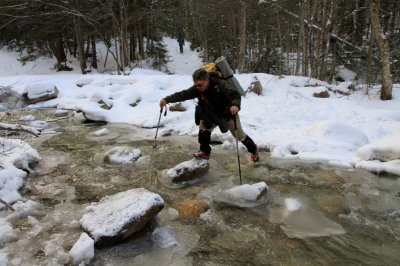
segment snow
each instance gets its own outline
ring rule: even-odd
[[[364,160],[372,160],[376,159],[384,162],[392,160],[399,159],[400,149],[400,140],[399,135],[390,135],[374,142],[368,144],[358,149],[357,154],[358,157]]]
[[[10,223],[8,223],[5,219],[1,218],[0,219],[0,248],[1,248],[7,243],[11,241],[16,240],[17,237],[15,232]]]
[[[0,188],[0,198],[8,203],[12,203],[21,199],[21,196],[17,190],[23,185],[23,179],[27,174],[23,169],[30,170],[29,163],[41,160],[38,152],[27,143],[21,140],[6,139],[0,138],[0,148],[2,152],[0,152],[0,184],[3,184]],[[0,208],[4,205],[0,202]]]
[[[72,258],[74,265],[78,265],[83,262],[85,264],[87,264],[93,257],[94,259],[94,240],[87,235],[86,233],[82,233],[77,242],[74,244],[69,253]]]
[[[370,87],[367,94],[364,88],[354,91],[348,89],[354,74],[341,68],[341,74],[347,82],[332,84],[302,76],[275,76],[263,73],[234,74],[243,87],[247,89],[255,79],[259,80],[263,88],[262,96],[249,93],[242,98],[242,104],[240,113],[242,125],[246,133],[252,137],[259,146],[271,150],[270,156],[284,160],[296,160],[317,162],[336,167],[349,169],[362,168],[375,172],[385,172],[400,175],[400,84],[393,84],[393,100],[382,102],[379,98],[379,86]],[[72,57],[69,62],[75,70],[67,72],[55,72],[55,58],[40,58],[22,66],[18,60],[19,53],[9,51],[5,48],[0,48],[0,87],[11,87],[13,91],[22,94],[29,89],[38,93],[44,88],[57,87],[59,94],[55,99],[30,105],[29,108],[55,107],[61,110],[83,111],[88,118],[104,120],[108,122],[125,123],[151,128],[157,126],[159,114],[159,102],[161,98],[192,86],[191,73],[202,65],[198,53],[189,49],[189,42],[184,48],[184,53],[180,54],[176,39],[164,38],[171,58],[167,68],[172,75],[146,68],[146,62],[142,62],[125,76],[119,76],[99,73],[113,67],[110,59],[106,68],[84,75],[80,74],[78,61]],[[0,183],[5,185],[0,188],[0,199],[20,207],[16,212],[8,216],[8,220],[33,213],[35,207],[32,202],[24,202],[18,191],[27,173],[21,169],[30,169],[29,164],[40,159],[39,153],[26,142],[0,138]],[[167,132],[177,135],[197,135],[198,129],[193,120],[195,101],[185,101],[186,112],[169,112],[166,117],[162,116],[160,134]],[[221,140],[225,149],[235,149],[235,140],[229,133],[223,134],[217,128],[213,133],[212,138]],[[3,218],[0,222],[1,243],[11,241],[13,232]],[[126,201],[118,200],[116,205],[92,208],[93,213],[97,213],[99,209],[108,211],[116,206],[125,206]],[[98,235],[108,233],[102,225],[88,223],[88,227],[95,229]],[[329,91],[330,98],[315,98],[312,93]],[[44,121],[33,121],[32,126],[39,128],[48,127]],[[7,264],[6,254],[0,252],[0,265]],[[101,108],[100,101],[112,108],[108,110]],[[337,90],[348,92],[346,96],[332,92]],[[100,67],[104,62],[104,57],[100,57]],[[117,221],[112,227],[119,227]],[[128,217],[117,217],[122,220]],[[28,116],[22,120],[30,120]],[[293,202],[294,209],[298,206]],[[0,203],[0,209],[5,207]]]
[[[89,232],[95,241],[104,236],[114,236],[121,231],[124,226],[144,215],[147,210],[154,206],[163,205],[164,203],[163,199],[158,195],[143,188],[135,188],[137,189],[132,189],[103,198],[100,202],[92,204],[91,206],[87,207],[87,211],[80,220],[80,223],[85,230]]]

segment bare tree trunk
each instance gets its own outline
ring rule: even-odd
[[[246,43],[247,45],[246,38],[246,30],[247,26],[246,21],[247,6],[245,1],[240,1],[240,10],[241,8],[240,16],[240,20],[241,20],[239,28],[239,49],[238,60],[238,64],[237,66],[240,73],[242,73],[245,71],[246,53]]]
[[[86,74],[86,70],[87,66],[86,63],[86,59],[84,51],[84,44],[81,31],[80,24],[80,17],[76,16],[74,16],[73,19],[74,28],[75,32],[75,37],[76,39],[79,56],[80,65],[81,71],[83,74]],[[74,7],[77,9],[79,5],[78,2],[78,0],[74,0]]]
[[[303,60],[302,65],[302,75],[304,76],[308,76],[309,61],[308,44],[308,35],[304,24],[306,13],[309,7],[307,3],[307,1],[303,0],[301,4],[300,13],[301,11],[300,20],[300,34],[302,42],[302,56]]]
[[[96,69],[98,68],[97,64],[97,60],[96,43],[96,39],[94,35],[93,35],[91,39],[92,41],[92,66],[95,70]]]
[[[381,68],[382,80],[381,97],[380,95],[381,100],[392,100],[392,88],[393,84],[390,66],[390,53],[389,46],[387,38],[384,33],[380,21],[380,0],[370,0],[370,12],[371,20],[372,36],[376,43],[379,51]]]

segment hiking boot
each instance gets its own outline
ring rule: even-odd
[[[201,151],[196,152],[194,153],[194,157],[197,159],[202,159],[209,160],[210,156],[210,154],[207,154]]]
[[[260,150],[256,149],[256,152],[251,154],[251,160],[254,162],[258,162],[259,160],[259,151]]]

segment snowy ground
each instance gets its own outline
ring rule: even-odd
[[[362,168],[377,172],[387,172],[400,175],[400,84],[394,84],[392,101],[380,101],[378,88],[372,88],[367,96],[364,90],[353,92],[346,96],[329,91],[330,98],[314,98],[313,93],[341,88],[346,91],[345,84],[334,85],[305,77],[295,76],[280,77],[261,73],[235,75],[245,90],[257,79],[262,83],[263,91],[261,97],[251,92],[242,98],[241,120],[246,133],[252,137],[259,146],[270,150],[270,156],[285,159],[309,161],[347,169]],[[120,76],[95,73],[81,76],[76,60],[71,59],[69,65],[75,67],[72,72],[55,72],[53,68],[56,59],[41,59],[22,66],[16,59],[19,54],[8,52],[4,48],[0,50],[0,87],[9,86],[21,95],[27,88],[40,89],[39,84],[54,84],[60,92],[56,99],[29,106],[29,108],[52,107],[84,111],[89,118],[104,120],[108,122],[119,122],[132,124],[144,127],[153,127],[157,124],[159,112],[159,100],[163,97],[186,88],[192,85],[191,73],[202,65],[197,53],[189,50],[187,42],[183,54],[179,53],[179,48],[176,40],[165,38],[170,54],[170,61],[168,68],[173,75],[147,69],[145,61],[140,65],[144,68],[135,68],[126,76]],[[15,202],[20,197],[17,191],[25,174],[13,165],[22,165],[40,156],[27,144],[23,144],[26,149],[11,149],[6,153],[0,153],[0,182],[7,183],[9,187],[0,189],[0,197],[7,202]],[[195,101],[188,101],[182,104],[189,110],[185,112],[170,112],[161,121],[163,125],[162,131],[170,131],[178,135],[196,135],[198,130],[194,122]],[[15,237],[9,224],[4,220],[0,220],[0,247]],[[222,141],[224,146],[234,148],[234,140],[229,133],[223,134],[217,129],[213,134],[213,138]],[[100,100],[113,107],[109,110],[102,109],[99,103]],[[5,259],[0,252],[0,266]],[[18,179],[10,181],[13,172]],[[111,68],[113,63],[109,62],[106,68]],[[135,108],[129,105],[137,102]],[[6,141],[2,139],[1,145]],[[103,66],[103,61],[98,64]]]

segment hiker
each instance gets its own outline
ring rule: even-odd
[[[259,161],[259,152],[255,143],[242,129],[238,113],[240,109],[241,100],[241,96],[238,91],[234,89],[224,80],[219,78],[213,73],[209,73],[202,69],[198,69],[192,74],[194,85],[187,89],[173,94],[161,99],[159,104],[161,108],[165,107],[167,103],[172,103],[198,98],[198,105],[196,106],[195,119],[196,124],[199,125],[198,141],[200,145],[200,150],[193,155],[199,159],[204,159],[208,160],[210,158],[211,148],[210,143],[212,130],[218,125],[223,134],[229,130],[234,137],[236,137],[234,118],[236,119],[237,139],[243,143],[251,154],[251,159],[254,163]]]
[[[181,32],[180,31],[177,41],[179,45],[180,51],[180,53],[183,53],[183,49],[184,43],[183,33]]]

